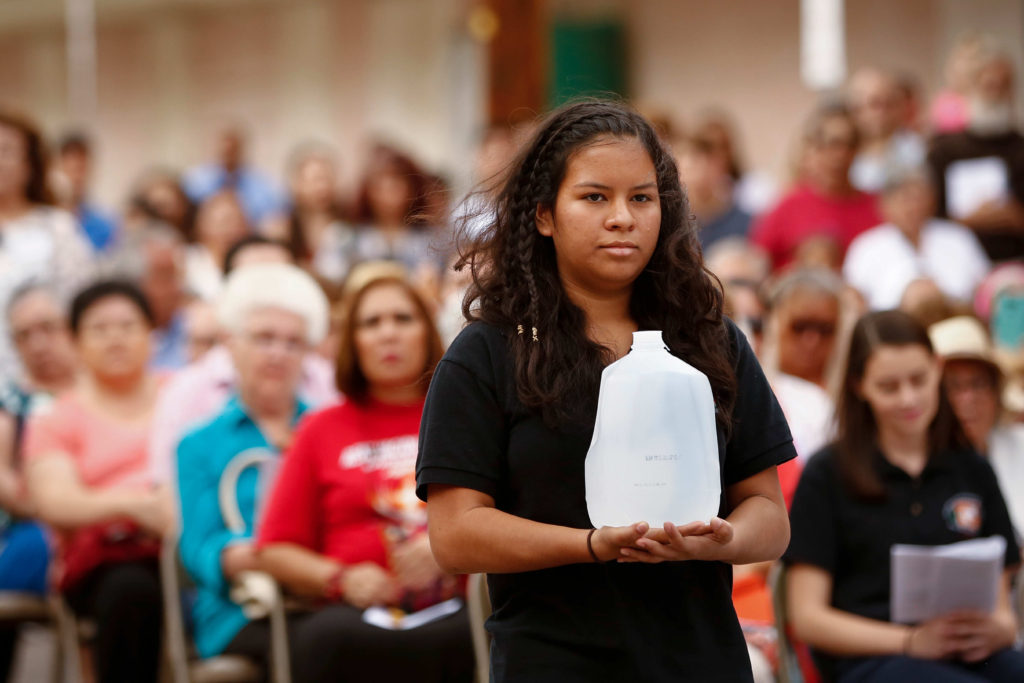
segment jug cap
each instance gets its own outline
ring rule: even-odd
[[[664,349],[666,346],[663,340],[661,330],[653,330],[651,331],[641,331],[633,332],[633,341],[632,348],[637,349],[641,348],[646,349]]]

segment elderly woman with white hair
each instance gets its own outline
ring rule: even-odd
[[[256,449],[275,456],[288,447],[294,427],[308,407],[297,395],[305,353],[325,337],[328,321],[328,302],[316,282],[298,267],[284,264],[257,264],[235,271],[227,281],[217,312],[237,374],[236,393],[218,415],[182,438],[177,450],[177,470],[181,515],[181,552],[184,565],[199,589],[193,608],[196,646],[204,658],[229,650],[234,637],[250,622],[239,607],[229,599],[229,583],[241,572],[259,567],[253,540],[255,514],[270,470],[247,469],[240,475],[236,491],[245,529],[242,533],[228,529],[222,517],[218,499],[218,483],[226,467],[238,454]]]

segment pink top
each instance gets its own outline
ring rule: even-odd
[[[843,253],[856,236],[882,222],[875,196],[857,191],[848,196],[839,198],[825,196],[806,186],[798,186],[783,198],[774,209],[760,217],[752,227],[751,240],[769,252],[775,269],[786,266],[793,258],[798,247],[808,238],[821,236],[833,238]]]
[[[147,451],[150,419],[129,423],[105,416],[84,406],[74,392],[69,392],[56,401],[50,409],[34,414],[28,422],[25,437],[24,452],[26,461],[55,452],[63,453],[72,459],[80,479],[86,487],[102,489],[141,489],[149,486]]]
[[[950,90],[946,90],[938,94],[933,101],[930,112],[930,123],[936,133],[946,133],[963,131],[967,126],[969,115],[967,100],[961,95]]]
[[[179,441],[190,430],[219,414],[236,388],[236,375],[229,351],[223,346],[216,346],[194,363],[178,371],[165,386],[158,398],[148,447],[151,482],[160,484],[174,481],[174,458]],[[304,360],[302,377],[298,391],[301,399],[314,408],[336,402],[339,397],[334,384],[334,369],[327,360],[310,353]]]

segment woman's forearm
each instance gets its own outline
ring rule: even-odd
[[[29,516],[34,515],[34,511],[17,475],[11,470],[0,468],[0,507],[16,515]]]
[[[272,543],[257,551],[261,567],[279,581],[292,593],[307,597],[323,597],[330,581],[342,566],[339,562],[298,545],[289,543]]]
[[[143,504],[142,494],[126,491],[105,491],[99,492],[86,489],[66,490],[42,491],[33,497],[39,518],[55,527],[65,529],[75,529],[126,517],[134,518],[133,510]]]
[[[795,635],[808,645],[833,655],[846,657],[895,655],[904,654],[910,627],[866,618],[830,607],[822,607],[814,610],[809,610],[798,619],[792,620]]]
[[[473,507],[454,514],[434,514],[428,504],[430,542],[435,558],[443,570],[453,573],[468,573],[487,572],[504,573],[529,571],[569,564],[593,561],[587,548],[587,530],[570,528],[531,521],[485,506]]]
[[[789,543],[790,531],[788,514],[783,504],[762,496],[758,495],[744,499],[726,519],[733,526],[734,532],[733,540],[724,546],[722,561],[739,565],[777,560],[785,551]]]

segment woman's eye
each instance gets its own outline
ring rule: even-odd
[[[603,195],[599,193],[591,193],[586,195],[585,195],[584,199],[591,202],[595,202],[600,201],[604,199]]]
[[[884,393],[889,394],[897,393],[899,386],[897,382],[883,382],[878,385],[879,389]]]
[[[643,203],[652,201],[652,197],[647,194],[638,194],[633,197],[634,201]]]

